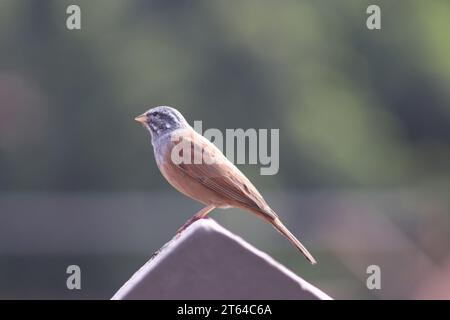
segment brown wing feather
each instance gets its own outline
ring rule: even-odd
[[[193,132],[190,134],[185,134],[179,137],[178,143],[190,143],[191,158],[189,163],[182,163],[178,165],[172,162],[172,165],[183,172],[190,178],[198,182],[214,194],[217,194],[219,199],[224,199],[224,204],[232,205],[250,210],[269,222],[294,245],[299,249],[312,264],[316,263],[315,259],[294,235],[285,227],[276,214],[268,205],[260,194],[250,181],[223,155],[221,151],[205,138],[197,133]],[[195,164],[195,153],[201,152],[201,156],[202,164]],[[210,161],[215,157],[216,162]]]
[[[182,163],[177,165],[179,169],[209,189],[225,197],[229,200],[246,208],[256,210],[276,218],[276,216],[265,201],[258,191],[239,169],[232,164],[222,153],[217,147],[202,136],[195,133],[188,135],[183,135],[178,142],[190,143],[191,149],[191,159],[190,163]],[[198,164],[194,163],[194,154],[202,151],[202,163]],[[217,160],[212,163],[212,159]]]

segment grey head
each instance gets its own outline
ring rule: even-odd
[[[152,138],[152,142],[165,134],[177,129],[189,127],[189,125],[185,119],[179,111],[174,108],[167,106],[159,106],[150,109],[141,115],[135,118],[135,120],[143,124],[147,128],[150,133]]]

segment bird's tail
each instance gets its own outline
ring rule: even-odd
[[[306,258],[308,260],[313,264],[317,263],[315,259],[314,258],[300,241],[288,230],[280,220],[281,219],[277,218],[274,219],[269,222],[274,226],[274,228],[287,238]]]

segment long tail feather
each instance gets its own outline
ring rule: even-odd
[[[313,264],[317,263],[315,259],[309,252],[301,242],[288,230],[280,220],[279,218],[278,218],[273,219],[275,220],[269,221],[275,228],[278,231],[288,239],[306,258],[308,260]]]

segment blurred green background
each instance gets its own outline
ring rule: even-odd
[[[292,229],[318,257],[320,264],[312,269],[272,228],[237,210],[212,214],[220,223],[262,249],[335,298],[449,298],[450,286],[450,75],[450,1],[355,1],[277,1],[122,1],[118,0],[64,1],[0,0],[0,298],[108,298],[201,206],[177,193],[163,180],[154,162],[149,137],[132,119],[151,106],[170,105],[178,108],[192,125],[194,120],[203,120],[203,128],[280,128],[280,170],[276,176],[259,176],[259,165],[240,166]],[[79,263],[83,274],[81,292],[65,289],[65,266]],[[382,290],[369,291],[365,286],[366,267],[372,263],[382,266]],[[66,27],[66,7],[72,3],[81,6],[82,30],[69,32]],[[370,31],[366,26],[368,4],[380,5],[382,30]]]

